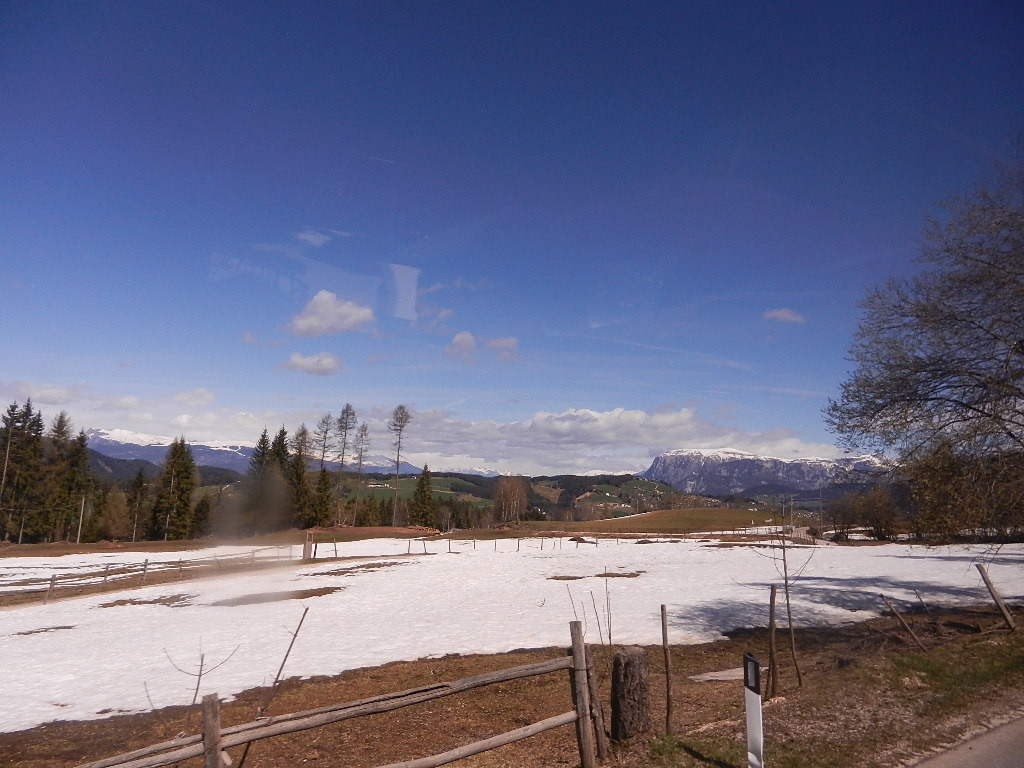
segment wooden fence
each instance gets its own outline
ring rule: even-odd
[[[379,768],[433,768],[528,738],[551,729],[574,723],[581,768],[592,768],[597,764],[599,738],[603,757],[605,752],[603,717],[594,686],[594,676],[584,642],[581,622],[574,621],[570,623],[571,655],[545,662],[503,669],[458,680],[290,714],[268,717],[221,729],[218,694],[209,694],[203,698],[203,729],[201,734],[180,737],[109,758],[81,765],[77,768],[155,768],[195,757],[204,757],[206,768],[223,768],[230,763],[222,751],[231,747],[249,744],[263,739],[319,727],[352,718],[387,712],[494,684],[566,670],[570,671],[570,697],[573,704],[572,710],[502,734],[439,754],[384,766]]]

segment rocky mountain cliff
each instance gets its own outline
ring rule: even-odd
[[[667,483],[682,492],[701,495],[752,495],[798,493],[845,485],[874,482],[884,471],[884,464],[872,455],[836,459],[802,458],[788,460],[762,456],[734,450],[680,449],[661,454],[641,476],[647,479]]]

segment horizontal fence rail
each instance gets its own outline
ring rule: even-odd
[[[580,622],[570,622],[573,655],[542,662],[503,669],[461,679],[293,713],[263,718],[223,729],[219,729],[219,706],[216,693],[204,698],[204,714],[214,705],[217,751],[274,737],[320,727],[348,719],[387,712],[499,683],[567,670],[572,672],[574,710],[480,741],[457,748],[441,754],[389,765],[381,768],[427,768],[441,765],[521,740],[560,726],[576,723],[582,768],[590,768],[595,764],[593,727],[587,676],[587,661]],[[202,734],[181,737],[108,758],[79,765],[77,768],[156,768],[206,754],[211,736],[208,717]]]

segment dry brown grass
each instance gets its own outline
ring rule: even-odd
[[[781,696],[765,706],[766,753],[773,768],[894,766],[1002,711],[1024,706],[1024,642],[1021,637],[999,630],[996,612],[981,608],[936,618],[916,617],[915,630],[931,648],[926,654],[915,650],[890,618],[846,627],[799,630],[798,643],[805,684],[797,689],[792,668],[780,664]],[[251,768],[300,765],[364,768],[435,753],[570,710],[568,678],[561,673],[493,686],[384,715],[363,718],[256,743],[245,762]],[[765,630],[743,630],[723,642],[671,648],[674,695],[673,738],[664,736],[665,688],[661,649],[649,648],[650,690],[655,731],[615,747],[607,764],[616,768],[651,766],[745,766],[741,686],[737,681],[696,683],[690,675],[736,667],[747,650],[765,660],[767,640]],[[22,768],[65,768],[198,730],[198,707],[175,707],[147,713],[83,722],[53,723],[13,734],[0,734],[0,764]],[[345,672],[339,676],[284,681],[269,708],[270,714],[281,714],[421,686],[556,657],[566,651],[554,648],[487,656],[450,656]],[[571,726],[458,763],[469,768],[572,766],[579,764]],[[224,726],[251,720],[267,690],[253,689],[223,705]],[[608,674],[614,649],[592,646],[608,716]],[[241,749],[230,750],[237,764]]]
[[[910,616],[915,630],[930,650],[920,653],[891,618],[844,627],[798,630],[798,649],[805,685],[798,689],[787,659],[780,661],[780,696],[765,706],[766,756],[772,768],[843,768],[896,766],[940,743],[952,741],[980,723],[1009,712],[1024,710],[1024,634],[1004,632],[995,609],[977,608],[934,617]],[[482,689],[403,710],[264,741],[254,745],[245,763],[250,768],[302,765],[364,768],[436,753],[569,710],[569,687],[565,675],[556,674]],[[735,681],[694,683],[690,675],[736,667],[747,650],[766,662],[767,638],[764,629],[734,631],[727,642],[671,648],[675,700],[671,738],[665,735],[664,667],[660,648],[648,650],[654,732],[615,746],[607,765],[617,768],[713,766],[745,766],[741,685]],[[198,730],[198,707],[175,707],[142,714],[111,715],[103,720],[52,723],[25,731],[0,734],[0,765],[21,768],[67,768]],[[492,656],[451,656],[350,671],[337,676],[283,681],[268,712],[282,714],[457,679],[497,669],[549,659],[564,653],[564,649],[539,649]],[[579,763],[571,726],[458,763],[467,768],[574,766]],[[268,691],[253,688],[223,705],[224,726],[250,721]],[[612,648],[596,645],[593,649],[607,717]],[[301,541],[299,532],[248,543],[260,547]],[[171,571],[150,574],[150,583],[180,578]],[[103,588],[95,585],[71,590],[67,596]],[[186,569],[182,581],[203,575]],[[68,628],[56,625],[34,631],[51,632]],[[320,532],[321,541],[330,541],[331,532]],[[237,766],[240,749],[230,750]],[[343,566],[336,571],[342,577],[351,570]]]

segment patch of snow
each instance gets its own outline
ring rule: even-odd
[[[770,585],[779,581],[776,564],[761,547],[719,547],[712,543],[654,537],[642,546],[632,540],[600,539],[582,546],[570,540],[530,539],[489,542],[377,539],[337,544],[338,561],[331,545],[320,544],[317,562],[283,561],[287,554],[297,558],[299,547],[254,552],[244,547],[221,547],[177,553],[108,552],[57,557],[0,558],[0,588],[11,589],[29,580],[44,587],[50,576],[100,579],[106,565],[137,567],[148,558],[150,569],[175,568],[179,561],[216,557],[277,557],[280,566],[129,589],[111,588],[100,594],[1,608],[0,657],[5,660],[4,697],[0,698],[0,729],[13,732],[58,719],[99,719],[112,710],[138,711],[191,702],[196,679],[180,671],[227,662],[203,677],[199,695],[216,692],[225,697],[272,681],[305,605],[310,610],[284,671],[286,676],[330,675],[356,668],[451,653],[498,653],[518,648],[566,645],[574,615],[584,620],[588,642],[600,642],[598,626],[609,627],[601,599],[595,608],[591,594],[609,589],[615,644],[656,644],[661,642],[660,605],[667,605],[671,643],[718,641],[730,628],[766,625]],[[916,604],[916,589],[932,605],[987,602],[987,593],[972,563],[988,554],[988,573],[1005,594],[1024,594],[1024,545],[1006,545],[995,555],[980,547],[928,548],[891,544],[871,547],[800,547],[790,553],[790,569],[803,575],[792,586],[794,617],[803,625],[843,624],[882,614],[880,591],[892,600]],[[601,579],[605,571],[642,574],[635,579]],[[326,587],[337,591],[303,599],[287,598]],[[553,577],[580,577],[570,583]]]

